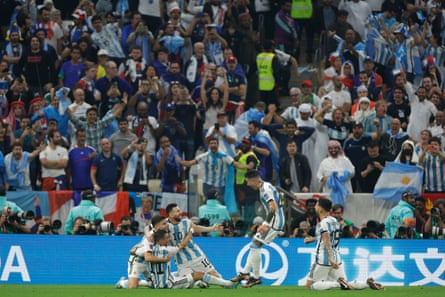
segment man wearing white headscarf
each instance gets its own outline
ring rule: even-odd
[[[343,183],[349,192],[352,193],[352,188],[350,179],[354,176],[355,172],[355,168],[349,159],[345,156],[343,151],[339,142],[334,140],[328,141],[328,156],[321,162],[317,173],[317,177],[321,184],[321,192],[331,192],[332,189],[327,186],[327,181],[331,175],[335,175],[339,177],[345,177]]]

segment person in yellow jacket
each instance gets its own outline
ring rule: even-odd
[[[241,149],[238,150],[235,159],[238,162],[235,177],[235,188],[237,200],[238,207],[243,217],[244,222],[252,222],[255,215],[255,203],[258,199],[258,193],[246,186],[245,179],[245,175],[249,170],[258,168],[260,162],[256,155],[252,149],[252,143],[249,137],[244,137],[241,142]]]
[[[266,103],[267,105],[272,104],[279,106],[278,97],[278,85],[280,69],[281,67],[277,57],[274,51],[274,42],[271,40],[266,40],[263,44],[263,51],[258,54],[256,60],[257,67],[258,71],[258,89],[260,92],[260,100]]]

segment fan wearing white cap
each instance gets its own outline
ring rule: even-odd
[[[358,108],[357,110],[352,117],[355,123],[360,123],[364,124],[365,118],[376,112],[370,107],[370,99],[367,97],[361,97],[358,102]]]

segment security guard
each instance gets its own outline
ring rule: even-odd
[[[277,82],[279,78],[280,66],[278,59],[274,52],[274,43],[270,40],[266,40],[263,44],[263,51],[257,55],[256,63],[257,63],[260,96],[260,100],[266,103],[267,105],[272,104],[279,105],[277,95],[278,93]]]

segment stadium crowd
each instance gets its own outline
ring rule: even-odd
[[[2,29],[0,40],[0,173],[3,186],[10,191],[43,190],[147,191],[150,179],[161,178],[161,192],[184,192],[190,166],[202,166],[203,190],[213,207],[224,208],[225,196],[236,197],[236,212],[242,217],[237,226],[224,218],[220,235],[246,234],[246,229],[255,228],[257,192],[245,186],[244,174],[256,168],[265,182],[278,182],[283,189],[295,193],[321,192],[338,198],[353,193],[372,193],[380,175],[388,161],[421,167],[424,171],[423,190],[429,193],[445,192],[444,76],[445,48],[441,43],[445,35],[445,4],[440,1],[389,0],[381,1],[284,0],[270,5],[245,0],[169,1],[88,1],[27,0],[23,1],[3,1],[0,22]],[[427,213],[424,199],[407,192],[400,199],[411,212],[397,223],[407,229],[401,237],[443,238],[445,207],[444,199],[436,201],[431,215]],[[290,236],[302,236],[314,231],[317,219],[310,209],[313,202],[310,198],[306,203],[306,213],[294,215]],[[384,232],[379,222],[369,222],[371,226],[357,226],[359,237],[382,237]],[[316,79],[305,79],[306,68],[298,67],[304,49],[303,61],[314,69]],[[332,209],[340,221],[344,207],[341,203]],[[8,232],[4,225],[9,211],[3,210],[1,223],[3,232]],[[291,77],[302,77],[300,86],[290,85]],[[351,222],[342,220],[353,237],[355,232]],[[314,40],[321,40],[315,56]],[[288,96],[292,104],[288,107],[283,98]],[[127,226],[135,218],[123,218]]]

